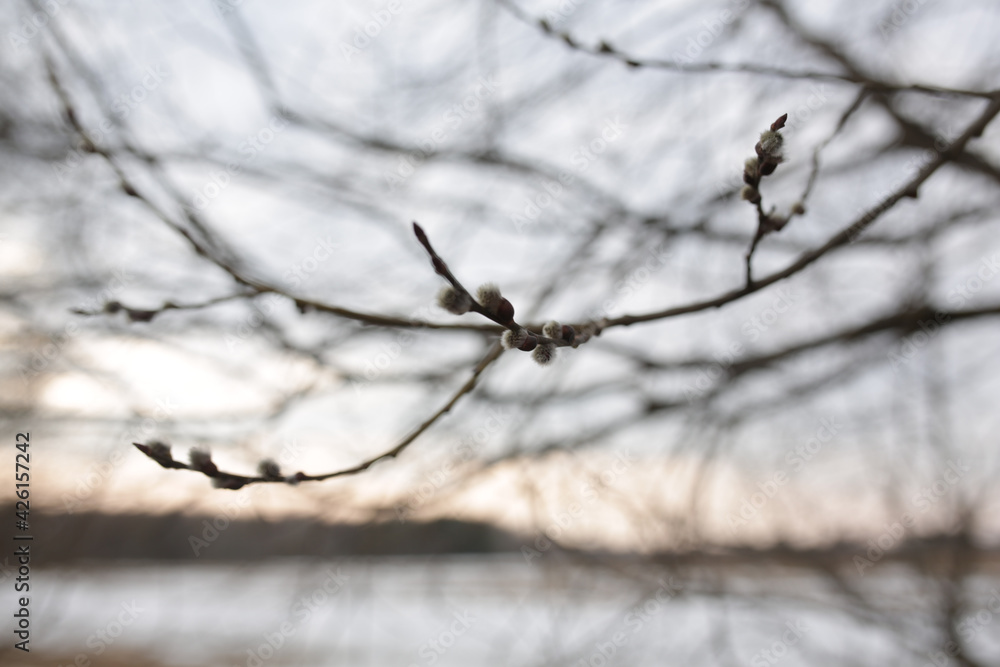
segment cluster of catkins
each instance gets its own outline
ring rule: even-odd
[[[762,177],[772,174],[776,168],[784,159],[782,149],[784,139],[779,130],[784,127],[788,114],[784,114],[771,125],[769,130],[764,131],[755,147],[756,155],[745,161],[743,177],[745,184],[741,192],[741,197],[755,205],[761,201],[761,196],[758,188]]]
[[[483,311],[496,321],[509,329],[503,333],[501,341],[505,348],[532,352],[532,359],[542,365],[550,364],[555,357],[556,347],[555,341],[562,341],[572,346],[576,333],[573,327],[552,321],[544,326],[540,337],[514,322],[514,309],[511,303],[503,297],[498,287],[493,282],[479,286],[476,295],[476,300]],[[441,307],[456,315],[461,315],[473,309],[472,297],[466,292],[451,286],[443,287],[438,296],[438,302]]]

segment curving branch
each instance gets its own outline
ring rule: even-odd
[[[904,198],[916,198],[920,187],[943,165],[961,153],[972,139],[981,135],[985,128],[1000,112],[1000,93],[994,95],[990,102],[976,120],[971,123],[962,134],[943,151],[939,152],[911,178],[880,202],[837,233],[821,246],[805,253],[785,268],[740,288],[729,291],[715,297],[657,311],[608,319],[604,324],[604,329],[670,318],[720,307],[749,295],[798,273],[830,252],[855,241],[886,212]]]
[[[559,40],[575,51],[616,60],[629,67],[655,69],[684,73],[742,73],[791,79],[823,81],[859,85],[873,91],[890,93],[895,92],[912,92],[935,95],[991,98],[997,91],[981,91],[922,84],[907,85],[886,83],[869,78],[855,71],[843,73],[808,70],[796,70],[760,64],[707,62],[689,62],[652,58],[639,58],[611,45],[607,40],[602,40],[596,45],[586,45],[566,31],[556,29],[544,18],[537,19],[522,9],[512,0],[497,0],[509,13],[523,23],[536,28],[548,37]]]
[[[146,444],[131,443],[140,451],[163,467],[169,469],[181,469],[199,472],[211,478],[214,486],[218,488],[236,490],[255,483],[282,483],[296,485],[302,482],[317,482],[361,473],[382,461],[395,458],[454,407],[460,399],[474,389],[482,372],[501,356],[503,349],[499,343],[494,343],[480,362],[475,367],[471,376],[450,398],[444,405],[390,449],[351,467],[327,473],[312,475],[300,472],[289,475],[283,475],[276,462],[267,458],[259,463],[257,475],[250,476],[221,471],[212,460],[208,452],[195,448],[191,450],[189,464],[175,460],[172,456],[169,445],[158,441],[152,441]]]

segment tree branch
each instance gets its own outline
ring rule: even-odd
[[[472,391],[486,368],[501,356],[503,349],[497,341],[489,349],[487,353],[474,369],[471,376],[451,397],[441,408],[425,420],[413,431],[390,449],[349,468],[311,476],[300,471],[288,476],[282,475],[276,463],[267,459],[260,463],[258,476],[240,475],[219,470],[208,453],[197,449],[191,449],[190,463],[184,463],[173,459],[168,445],[156,440],[147,444],[131,443],[141,452],[167,469],[183,469],[199,472],[213,479],[213,485],[219,488],[235,490],[254,483],[284,483],[294,485],[303,482],[315,482],[361,473],[383,460],[395,458],[400,454],[449,411],[464,396]]]

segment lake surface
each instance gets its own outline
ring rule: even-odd
[[[32,570],[32,653],[2,652],[0,659],[5,665],[301,665],[427,666],[432,665],[701,665],[930,664],[947,642],[936,626],[939,582],[886,562],[880,571],[840,581],[798,570],[721,568],[674,570],[628,560],[588,563],[551,553],[528,562],[520,554],[327,561],[285,559],[264,564],[230,565],[141,563]],[[975,602],[958,620],[969,620],[967,649],[986,664],[999,664],[1000,646],[1000,577],[967,580]],[[4,613],[4,637],[12,637],[9,613]]]

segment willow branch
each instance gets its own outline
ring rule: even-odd
[[[1000,112],[1000,94],[996,94],[980,115],[946,150],[937,153],[914,177],[900,186],[883,200],[833,236],[821,246],[805,253],[787,267],[738,289],[731,290],[715,297],[661,310],[633,315],[625,315],[607,320],[604,324],[604,328],[624,326],[674,317],[720,307],[749,295],[798,273],[830,252],[855,241],[879,218],[904,198],[916,198],[920,187],[943,165],[961,152],[970,140],[981,135],[985,128]]]
[[[842,73],[807,70],[796,70],[760,64],[707,62],[688,62],[651,58],[641,58],[627,53],[602,40],[596,45],[584,44],[567,31],[557,30],[544,18],[535,19],[511,0],[497,0],[497,2],[523,23],[536,28],[548,37],[559,40],[575,51],[616,60],[631,68],[643,68],[664,70],[682,73],[742,73],[791,79],[825,81],[858,85],[880,92],[913,92],[936,95],[991,98],[997,91],[979,91],[921,84],[911,85],[891,84],[871,79],[854,72]]]
[[[167,469],[181,469],[199,472],[211,478],[215,487],[234,490],[256,483],[282,483],[295,485],[304,482],[315,482],[358,474],[385,460],[396,458],[432,426],[453,408],[461,398],[472,391],[486,368],[501,356],[503,349],[497,341],[490,348],[482,360],[476,365],[471,376],[450,398],[443,406],[390,449],[348,468],[312,476],[300,471],[288,476],[281,473],[276,463],[267,459],[261,462],[258,475],[248,476],[219,470],[207,452],[195,449],[191,450],[190,462],[186,463],[173,459],[168,445],[157,441],[146,444],[132,443],[138,450]]]

